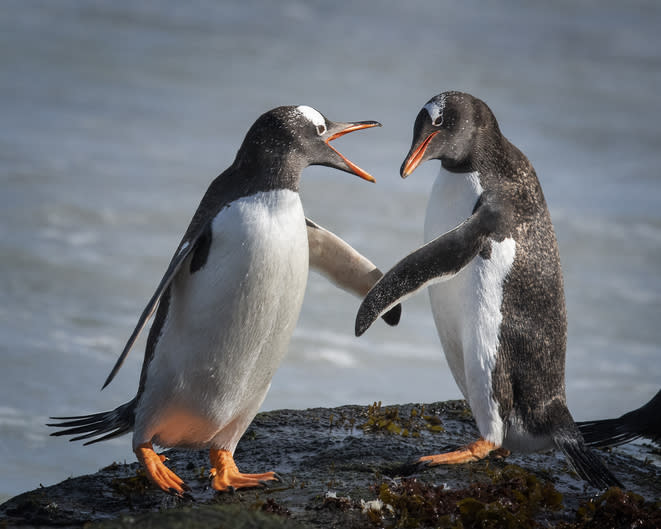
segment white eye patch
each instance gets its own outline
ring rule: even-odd
[[[302,105],[297,107],[297,110],[307,119],[314,125],[316,129],[318,134],[321,135],[326,132],[326,125],[324,117],[316,110],[310,106]]]
[[[445,97],[441,97],[440,99],[435,100],[428,103],[424,107],[428,113],[434,126],[440,126],[443,121],[443,112],[445,105]]]

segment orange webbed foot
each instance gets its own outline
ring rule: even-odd
[[[210,470],[210,476],[212,479],[212,488],[219,491],[232,491],[236,489],[264,486],[269,481],[275,480],[279,481],[279,478],[275,472],[268,472],[260,474],[244,474],[239,471],[230,452],[225,450],[210,449],[210,459],[212,467]]]
[[[458,464],[477,461],[486,457],[491,453],[494,452],[503,457],[509,454],[507,450],[502,448],[495,444],[482,438],[458,450],[451,452],[421,457],[417,462],[432,466],[447,464]]]
[[[143,443],[136,448],[135,451],[137,458],[143,466],[149,479],[164,492],[172,493],[181,496],[190,488],[171,470],[163,464],[168,458],[161,454],[156,454],[151,443]]]

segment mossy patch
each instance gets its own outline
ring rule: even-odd
[[[374,403],[368,407],[366,420],[358,426],[362,430],[367,433],[383,433],[396,435],[418,437],[422,431],[427,431],[435,433],[444,431],[441,419],[436,415],[430,414],[426,414],[424,405],[417,406],[413,406],[408,415],[400,414],[400,407],[396,406],[382,407],[381,401]]]
[[[661,501],[654,502],[646,501],[640,496],[631,492],[626,492],[614,486],[595,499],[584,502],[578,507],[575,523],[564,523],[559,525],[558,529],[591,529],[614,528],[661,529]]]
[[[537,517],[541,514],[562,509],[562,496],[550,482],[540,480],[534,475],[514,465],[509,465],[494,473],[492,482],[473,483],[468,488],[455,490],[448,489],[443,485],[432,485],[413,478],[403,479],[397,483],[382,483],[377,487],[379,500],[393,509],[366,513],[372,524],[393,528],[437,527],[462,529],[477,528],[496,528],[509,529],[538,527]]]

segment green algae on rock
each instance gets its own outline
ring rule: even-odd
[[[577,511],[575,523],[559,525],[559,529],[585,529],[618,528],[655,529],[661,528],[661,499],[655,502],[647,501],[639,495],[616,488],[611,488],[597,498],[584,502]]]
[[[383,503],[392,507],[392,515],[388,515],[385,510],[380,522],[385,523],[385,527],[439,527],[450,528],[495,527],[506,529],[537,527],[537,520],[542,514],[560,510],[562,506],[562,496],[550,482],[540,480],[534,475],[515,465],[509,465],[493,473],[493,479],[489,482],[476,482],[463,489],[451,489],[444,485],[435,485],[419,481],[414,478],[408,478],[390,485],[383,482],[379,487],[378,496]],[[376,516],[372,515],[371,520],[376,522]]]
[[[392,406],[383,408],[380,400],[369,406],[367,410],[367,417],[364,423],[360,424],[359,428],[368,433],[388,433],[397,435],[418,437],[421,431],[427,431],[437,433],[444,431],[441,420],[437,415],[429,414],[425,414],[425,408],[423,404],[419,407],[413,406],[411,409],[408,417],[400,415],[400,410],[398,406]]]

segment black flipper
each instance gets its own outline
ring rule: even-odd
[[[379,316],[391,309],[398,303],[428,285],[452,277],[468,264],[481,250],[488,236],[496,230],[499,223],[499,212],[480,198],[473,214],[468,219],[452,230],[438,237],[410,254],[400,261],[377,282],[364,299],[358,311],[355,329],[356,336],[362,335]]]
[[[625,414],[618,418],[583,422],[577,423],[587,445],[601,448],[623,444],[640,437],[646,437],[657,443],[661,443],[661,389],[650,401],[641,407]]]
[[[322,274],[339,287],[361,298],[365,296],[369,290],[384,274],[368,259],[362,255],[341,238],[306,217],[306,223],[309,247],[310,267]],[[393,326],[398,324],[401,316],[401,306],[397,305],[383,316],[384,321],[389,325]]]
[[[133,345],[156,309],[163,294],[170,285],[187,257],[196,249],[199,240],[204,240],[204,236],[210,236],[207,222],[199,227],[192,237],[185,237],[180,244],[156,290],[141,315],[134,330],[130,336],[123,350],[103,385],[102,389],[106,387],[113,379],[121,367]]]
[[[133,427],[135,418],[135,406],[137,401],[135,398],[111,411],[83,416],[65,417],[50,417],[55,420],[64,421],[59,423],[49,423],[47,426],[67,429],[52,433],[50,436],[77,435],[69,441],[76,441],[101,436],[83,444],[88,445],[120,436],[131,431]]]

